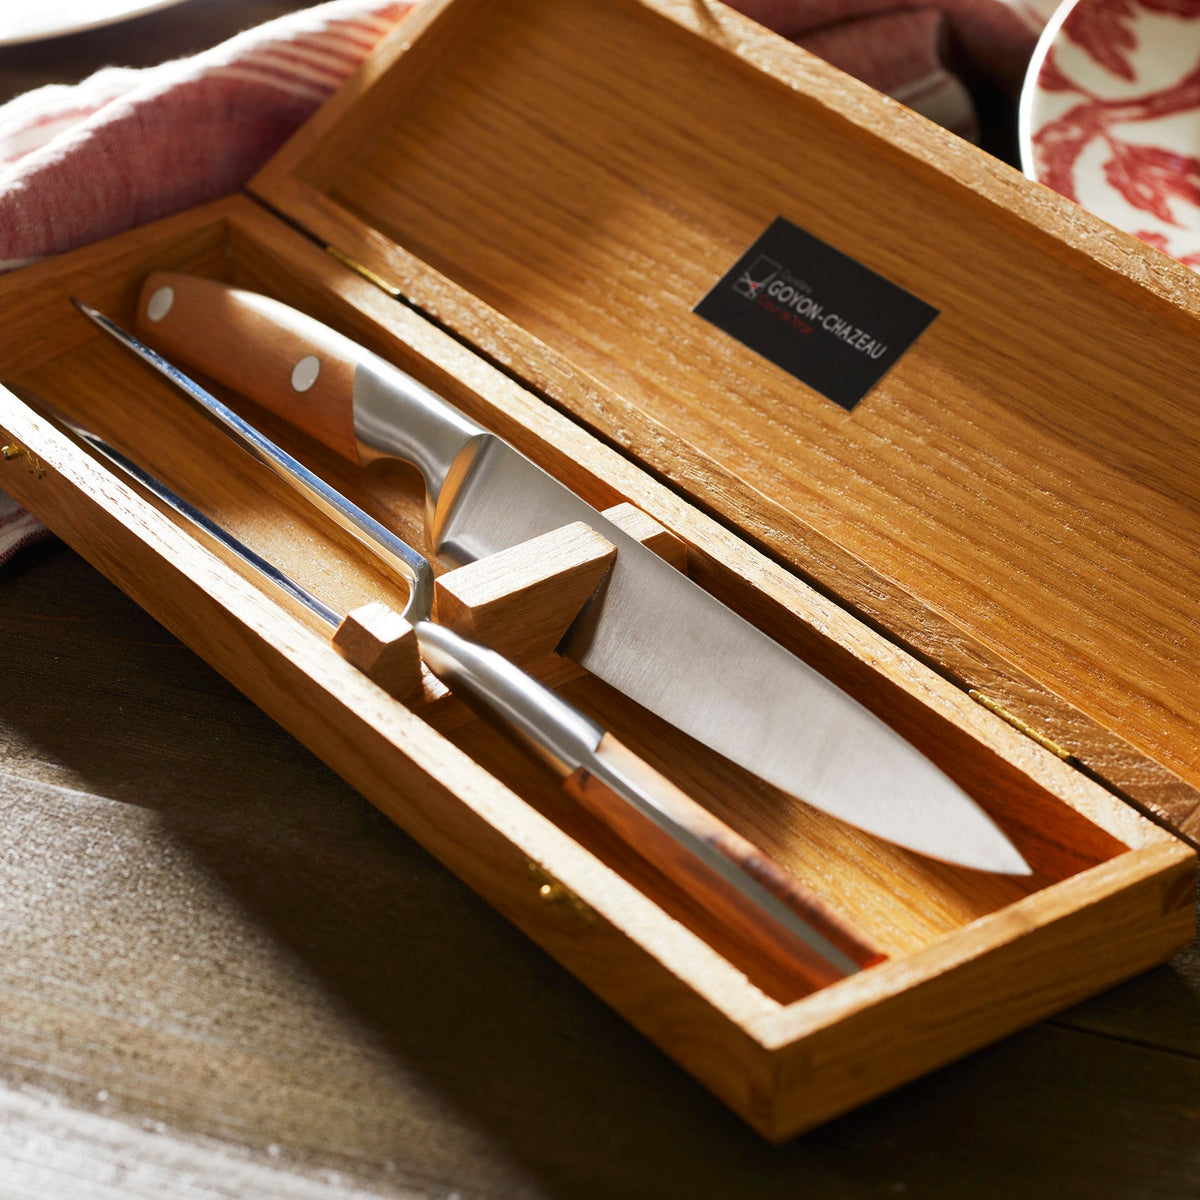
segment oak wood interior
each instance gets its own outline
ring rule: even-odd
[[[1079,247],[1094,231],[1081,216],[1075,243],[1046,229],[1050,199],[995,167],[985,189],[951,178],[941,143],[903,147],[925,132],[917,118],[898,115],[891,143],[854,110],[864,96],[827,69],[810,71],[826,93],[771,77],[707,38],[709,5],[677,23],[658,12],[690,6],[620,0],[512,0],[498,4],[451,4],[422,31],[402,35],[389,73],[377,66],[264,176],[264,193],[340,235],[377,270],[400,276],[406,294],[455,330],[499,329],[486,349],[656,469],[691,497],[907,640],[955,678],[1016,697],[1057,726],[1082,761],[1193,836],[1200,771],[1193,734],[1200,703],[1195,595],[1200,594],[1200,421],[1194,401],[1198,310],[1183,271],[1127,238],[1099,264]],[[692,307],[776,216],[785,216],[940,309],[940,316],[869,396],[849,414],[694,316]],[[993,202],[1001,189],[1014,201],[1010,211]],[[836,549],[808,555],[824,539]]]
[[[881,1003],[898,1004],[917,978],[942,988],[984,948],[1026,943],[1031,971],[1060,960],[1054,928],[1089,937],[1088,909],[1137,888],[1130,924],[1089,969],[1089,979],[1118,976],[1186,938],[1177,875],[1191,866],[1183,847],[764,559],[413,314],[345,271],[305,239],[243,200],[233,200],[87,250],[0,283],[0,296],[16,317],[0,334],[3,378],[46,397],[120,447],[330,603],[348,609],[377,598],[401,607],[404,596],[348,538],[305,506],[68,304],[75,293],[128,324],[143,275],[155,267],[195,270],[275,295],[369,344],[557,473],[599,507],[628,497],[688,544],[691,575],[826,672],[904,732],[996,816],[1034,867],[1031,879],[997,878],[934,863],[860,833],[765,787],[587,677],[567,686],[566,694],[743,836],[760,845],[893,959],[801,1001],[705,930],[703,915],[654,879],[570,804],[554,781],[487,725],[469,722],[447,732],[445,776],[424,733],[419,737],[430,784],[399,799],[378,781],[373,735],[360,779],[357,748],[307,713],[318,689],[331,687],[327,659],[300,646],[281,622],[278,635],[306,662],[304,683],[265,690],[275,714],[373,798],[382,785],[384,809],[453,861],[462,835],[456,801],[467,806],[469,838],[504,844],[511,831],[529,823],[513,794],[710,944],[716,957],[701,959],[685,931],[630,908],[630,942],[654,969],[608,971],[594,934],[566,933],[511,898],[519,884],[492,864],[475,884],[743,1112],[772,1136],[783,1136],[915,1071],[957,1043],[931,1027],[865,1085],[848,1078],[823,1101],[815,1079],[781,1107],[755,1099],[767,1052],[748,1031],[794,1009],[799,1030],[832,1025],[823,997],[850,1013]],[[412,472],[355,468],[260,413],[247,412],[291,451],[415,544],[422,545],[422,497]],[[89,525],[52,475],[44,492],[11,469],[2,484],[46,512],[85,556],[95,549]],[[1010,1028],[1033,1008],[1084,994],[1082,979],[1032,993],[1014,977],[997,985],[997,1029]],[[261,681],[220,629],[193,627],[199,650],[253,692]],[[126,583],[148,568],[144,602],[187,637],[189,620],[177,597],[162,592],[155,562],[127,562]],[[450,765],[458,748],[483,767],[497,794],[483,797],[481,776]],[[963,1046],[982,1035],[973,1017],[956,1027]],[[361,721],[395,722],[374,702]],[[724,1012],[718,1036],[709,1025],[712,1004]]]

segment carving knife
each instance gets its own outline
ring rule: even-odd
[[[248,424],[255,457],[271,458],[321,499],[323,508],[338,511],[410,584],[403,617],[413,625],[424,662],[448,687],[547,764],[563,781],[564,790],[701,906],[706,915],[772,966],[774,975],[807,992],[883,960],[884,956],[796,878],[675,786],[594,721],[503,656],[430,620],[434,576],[426,558]],[[343,620],[331,607],[140,465],[39,397],[17,388],[29,403],[236,556],[259,575],[304,606],[334,632]]]
[[[362,464],[391,456],[416,466],[426,483],[428,531],[435,553],[452,565],[470,562],[572,522],[584,521],[618,548],[616,560],[604,583],[567,632],[558,651],[690,735],[788,793],[860,828],[931,857],[987,871],[1026,875],[1029,866],[998,826],[964,791],[885,722],[609,522],[573,492],[410,376],[318,321],[273,299],[195,276],[155,271],[142,285],[138,325],[158,347],[255,401],[346,457]],[[80,308],[107,332],[146,357],[146,346],[82,304]],[[158,369],[182,386],[171,365],[159,360]]]

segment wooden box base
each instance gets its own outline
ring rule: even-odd
[[[888,961],[806,996],[789,995],[706,929],[702,918],[577,813],[550,777],[490,728],[476,721],[441,730],[372,683],[341,656],[302,611],[260,589],[227,554],[205,545],[5,392],[0,421],[9,455],[0,460],[0,483],[560,961],[769,1138],[782,1139],[1169,956],[1192,936],[1192,851],[721,527],[408,308],[390,299],[248,200],[233,198],[1,280],[0,372],[7,383],[43,396],[122,448],[323,598],[345,612],[376,601],[401,609],[405,592],[348,539],[227,442],[172,391],[100,335],[67,302],[73,293],[128,323],[143,275],[159,266],[214,274],[298,305],[384,354],[569,483],[598,508],[630,502],[685,544],[692,577],[881,714],[949,772],[1003,824],[1035,869],[1030,880],[985,876],[919,858],[853,830],[748,778],[587,677],[566,684],[563,691],[746,837],[767,850],[887,952]],[[412,543],[422,544],[420,481],[397,469],[356,471],[261,416],[263,428]]]

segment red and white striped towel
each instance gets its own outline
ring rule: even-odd
[[[258,27],[198,56],[143,70],[106,68],[78,85],[41,87],[0,107],[0,269],[11,269],[238,190],[413,5],[405,0],[335,0]],[[965,77],[980,78],[1014,96],[1051,0],[731,0],[732,6],[948,127],[972,137],[977,126]],[[0,564],[45,532],[15,505],[0,496]]]
[[[81,245],[236,190],[347,76],[411,6],[407,3],[340,0],[250,30],[198,56],[142,70],[106,68],[76,86],[49,86],[21,96],[0,108],[0,269]]]

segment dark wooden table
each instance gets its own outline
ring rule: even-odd
[[[418,1198],[912,1197],[1182,1200],[1200,1195],[1200,955],[1195,947],[1166,966],[780,1148],[769,1147],[72,552],[49,543],[0,572],[0,1198],[40,1200],[393,1197]],[[0,86],[82,75],[95,61],[159,61],[290,6],[198,1],[86,37],[0,52]]]

